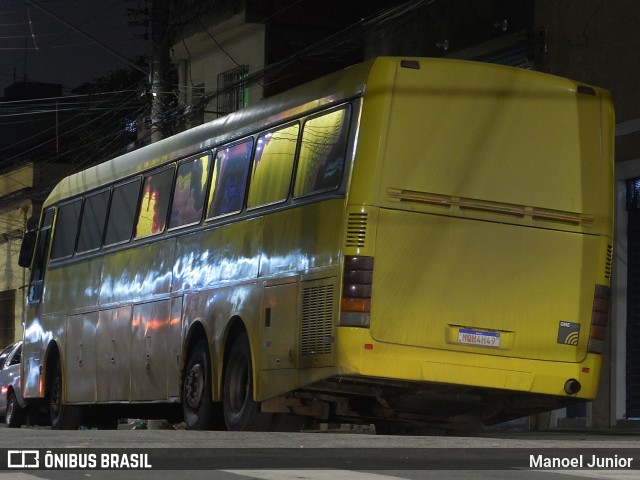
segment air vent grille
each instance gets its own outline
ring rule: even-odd
[[[605,269],[605,278],[610,279],[611,279],[612,275],[613,252],[613,247],[609,244],[607,247],[607,255]]]
[[[302,307],[301,342],[301,355],[309,355],[328,354],[332,353],[333,339],[333,305],[334,289],[333,285],[321,285],[311,287],[303,288]]]
[[[367,213],[349,213],[348,220],[345,247],[361,248],[365,248],[366,239],[367,223],[368,217]]]

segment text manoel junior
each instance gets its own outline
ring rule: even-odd
[[[572,457],[553,457],[540,455],[530,455],[529,464],[530,468],[631,468],[634,457],[621,457],[617,455],[606,457],[602,457],[595,455],[588,456],[580,455]]]

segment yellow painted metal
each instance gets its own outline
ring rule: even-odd
[[[397,59],[379,59],[372,65],[363,102],[358,149],[351,179],[344,255],[369,255],[375,257],[370,330],[339,330],[339,363],[341,370],[383,378],[446,383],[564,395],[563,386],[568,378],[578,378],[584,387],[579,396],[592,399],[597,389],[599,356],[587,353],[595,284],[610,285],[610,258],[613,218],[613,111],[609,92],[595,88],[579,89],[576,82],[539,73],[483,64],[418,58],[420,69],[403,68]],[[460,333],[472,330],[499,340],[499,346],[463,344]],[[561,321],[579,329],[578,342],[570,345],[561,342]],[[372,350],[363,350],[364,342],[375,346]]]
[[[562,361],[581,361],[586,354],[595,284],[605,282],[604,270],[598,271],[599,264],[596,260],[605,254],[596,236],[442,216],[420,214],[399,210],[381,209],[377,230],[371,322],[371,334],[376,339],[394,343],[460,351],[480,350],[483,354]],[[498,332],[501,336],[501,349],[459,345],[457,337],[459,328]],[[562,321],[581,324],[578,346],[557,343],[559,325]]]
[[[576,398],[591,399],[596,396],[602,360],[600,355],[588,354],[581,363],[567,362],[551,362],[540,360],[483,355],[481,351],[471,352],[461,352],[445,351],[380,342],[373,339],[367,329],[348,327],[339,327],[337,334],[337,351],[339,362],[338,373],[342,375],[353,375],[412,382],[425,382],[496,389],[565,396],[564,387],[566,381],[572,378],[577,380],[583,385]]]

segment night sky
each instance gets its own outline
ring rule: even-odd
[[[0,98],[5,88],[15,81],[44,82],[62,84],[65,93],[85,82],[104,75],[116,69],[129,67],[124,61],[116,57],[95,42],[72,30],[62,22],[33,6],[27,0],[1,0],[0,5]],[[140,38],[145,32],[145,26],[130,26],[128,22],[146,20],[144,15],[133,16],[128,14],[128,9],[135,10],[145,8],[145,0],[32,0],[36,3],[127,58],[151,52],[150,42]]]

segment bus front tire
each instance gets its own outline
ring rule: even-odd
[[[18,402],[14,392],[11,390],[8,395],[7,400],[7,404],[5,418],[5,422],[7,427],[12,428],[19,428],[23,424],[24,418],[23,412]]]
[[[253,382],[251,353],[247,333],[242,333],[236,338],[225,364],[223,399],[223,411],[224,419],[228,429],[234,431],[269,431],[274,414],[260,413],[258,402],[253,401]]]
[[[80,407],[71,405],[64,404],[62,399],[63,385],[61,366],[60,360],[58,360],[55,367],[53,376],[51,380],[49,394],[49,412],[52,430],[76,430],[80,427],[82,418],[82,411]]]
[[[212,383],[211,370],[209,353],[205,339],[200,339],[195,344],[189,354],[182,387],[182,400],[184,420],[188,430],[206,430],[216,426],[216,405],[211,401]]]

